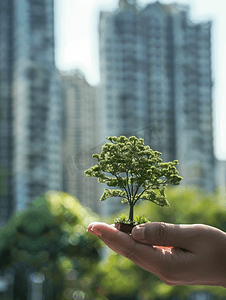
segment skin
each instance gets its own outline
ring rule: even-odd
[[[144,224],[134,227],[131,234],[127,234],[116,229],[114,224],[110,225],[103,223],[94,222],[88,225],[87,231],[97,236],[110,248],[117,253],[129,259],[143,269],[156,275],[166,284],[170,286],[183,285],[198,285],[221,286],[226,288],[226,233],[214,227],[200,224],[186,225],[178,225],[160,222],[156,222]]]

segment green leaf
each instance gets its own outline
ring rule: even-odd
[[[107,199],[107,198],[114,197],[124,197],[126,193],[124,193],[126,192],[118,189],[117,190],[113,189],[106,189],[105,187],[103,195],[101,196],[100,201],[103,201]]]
[[[144,146],[144,140],[133,136],[127,138],[124,136],[117,137],[113,136],[111,137],[107,137],[108,142],[102,146],[102,152],[99,154],[94,154],[93,158],[97,158],[98,164],[85,171],[86,177],[97,177],[99,182],[105,184],[110,187],[119,188],[122,190],[112,189],[105,189],[103,194],[100,200],[103,201],[110,197],[123,197],[122,204],[127,202],[131,203],[135,201],[135,204],[139,199],[150,201],[160,206],[168,206],[169,204],[164,193],[165,186],[170,183],[175,185],[179,185],[182,179],[175,166],[179,163],[177,159],[172,162],[162,162],[161,156],[161,152],[152,150],[149,146]],[[158,190],[160,191],[158,195],[153,190]]]
[[[166,198],[165,191],[164,193],[164,188],[163,188],[159,190],[159,194],[157,195],[155,191],[151,189],[147,190],[141,197],[141,199],[145,200],[150,201],[158,205],[163,207],[164,206],[169,207],[169,204]]]
[[[138,226],[138,224],[149,223],[149,222],[148,218],[143,215],[137,215],[139,216],[135,216],[134,219],[137,224]]]
[[[128,199],[124,198],[123,198],[121,202],[122,204],[126,203],[129,203]]]

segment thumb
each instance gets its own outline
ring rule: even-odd
[[[161,222],[153,222],[139,225],[134,227],[132,231],[132,238],[137,241],[141,243],[152,245],[161,246],[172,247],[176,247],[188,250],[188,246],[191,250],[194,239],[194,225],[180,225]]]

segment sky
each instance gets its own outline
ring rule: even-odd
[[[118,6],[118,0],[55,0],[55,55],[56,67],[62,71],[67,71],[75,69],[80,69],[84,74],[89,84],[96,85],[100,82],[99,63],[98,26],[100,11],[115,11]],[[226,119],[225,117],[226,111],[226,19],[225,15],[226,9],[226,0],[181,0],[173,1],[163,0],[159,3],[168,4],[175,2],[188,5],[191,8],[189,14],[191,21],[198,23],[201,22],[212,21],[212,76],[214,84],[213,91],[213,115],[214,137],[214,150],[216,158],[220,160],[226,160]],[[150,0],[137,0],[138,7],[142,8],[156,1]]]

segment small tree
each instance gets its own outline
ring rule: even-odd
[[[160,157],[162,153],[153,150],[148,146],[144,146],[144,139],[139,139],[134,136],[127,138],[123,136],[118,137],[107,137],[106,139],[111,142],[104,145],[100,154],[94,154],[93,158],[97,158],[98,164],[85,171],[86,177],[97,177],[99,182],[107,184],[110,187],[118,187],[121,189],[104,189],[104,193],[99,200],[103,201],[110,197],[122,197],[122,203],[127,203],[130,205],[129,222],[133,224],[134,206],[139,200],[148,200],[160,206],[169,206],[165,193],[166,185],[170,183],[178,186],[183,177],[178,176],[178,172],[175,166],[179,163],[176,161],[163,163]],[[111,176],[105,175],[107,173],[113,175]]]

